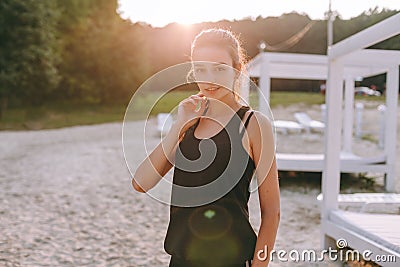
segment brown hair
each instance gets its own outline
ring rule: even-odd
[[[191,46],[191,57],[192,57],[194,50],[199,47],[215,46],[227,49],[232,59],[233,65],[234,68],[239,71],[242,71],[246,60],[245,54],[238,36],[237,36],[231,31],[219,28],[212,28],[205,30],[201,31],[194,39]]]
[[[244,66],[245,66],[247,58],[238,36],[233,33],[232,31],[220,28],[212,28],[210,29],[202,30],[194,39],[191,46],[191,52],[190,56],[192,60],[193,53],[196,48],[203,47],[214,46],[225,49],[227,50],[232,59],[232,67],[236,69],[239,72],[244,72],[245,70]],[[241,97],[233,90],[236,100],[239,101]],[[189,77],[194,74],[190,71]],[[240,82],[239,80],[238,86],[240,86]]]

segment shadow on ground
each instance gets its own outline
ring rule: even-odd
[[[284,171],[279,171],[280,187],[283,189],[292,190],[296,190],[303,189],[306,191],[309,189],[321,189],[322,173],[320,172],[306,172]],[[375,177],[367,176],[363,174],[343,173],[341,175],[341,180],[340,189],[341,193],[372,192],[385,192],[384,186],[376,182]]]

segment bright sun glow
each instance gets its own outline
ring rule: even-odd
[[[170,23],[175,22],[180,23],[187,26],[194,23],[205,22],[214,22],[224,19],[231,20],[235,19],[239,20],[245,17],[255,18],[261,15],[262,17],[277,16],[294,11],[308,14],[311,19],[324,19],[324,13],[328,10],[329,0],[286,0],[282,1],[262,0],[248,0],[244,1],[218,0],[184,1],[180,0],[147,0],[143,1],[129,0],[119,0],[120,7],[119,12],[123,18],[129,18],[134,22],[145,22],[157,27],[162,27]],[[400,10],[400,0],[351,0],[351,6],[348,0],[331,0],[332,4],[332,10],[337,10],[343,19],[348,19],[377,6],[381,8],[385,7],[394,10]]]
[[[189,28],[196,22],[176,22],[184,28]]]

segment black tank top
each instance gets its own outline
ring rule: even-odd
[[[164,248],[167,253],[178,258],[203,263],[203,266],[212,266],[216,264],[240,263],[253,258],[257,237],[249,221],[248,202],[250,194],[249,187],[255,168],[254,162],[242,145],[242,139],[246,127],[253,112],[250,113],[243,127],[240,128],[244,114],[251,108],[243,105],[232,117],[225,127],[219,133],[208,139],[199,139],[195,137],[194,133],[199,121],[187,130],[177,149],[173,177],[173,186],[171,198],[170,219],[164,243]],[[216,181],[220,183],[203,191],[180,191],[179,186],[199,188],[209,185]],[[208,162],[210,152],[212,157],[212,163]],[[192,169],[204,164],[203,167],[194,170]],[[202,201],[207,204],[196,205]],[[198,160],[205,158],[204,162]],[[217,150],[216,154],[211,152]],[[189,165],[194,162],[194,166]]]

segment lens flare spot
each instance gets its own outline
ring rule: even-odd
[[[210,209],[204,212],[204,216],[209,219],[211,219],[215,216],[216,212],[213,210]]]

